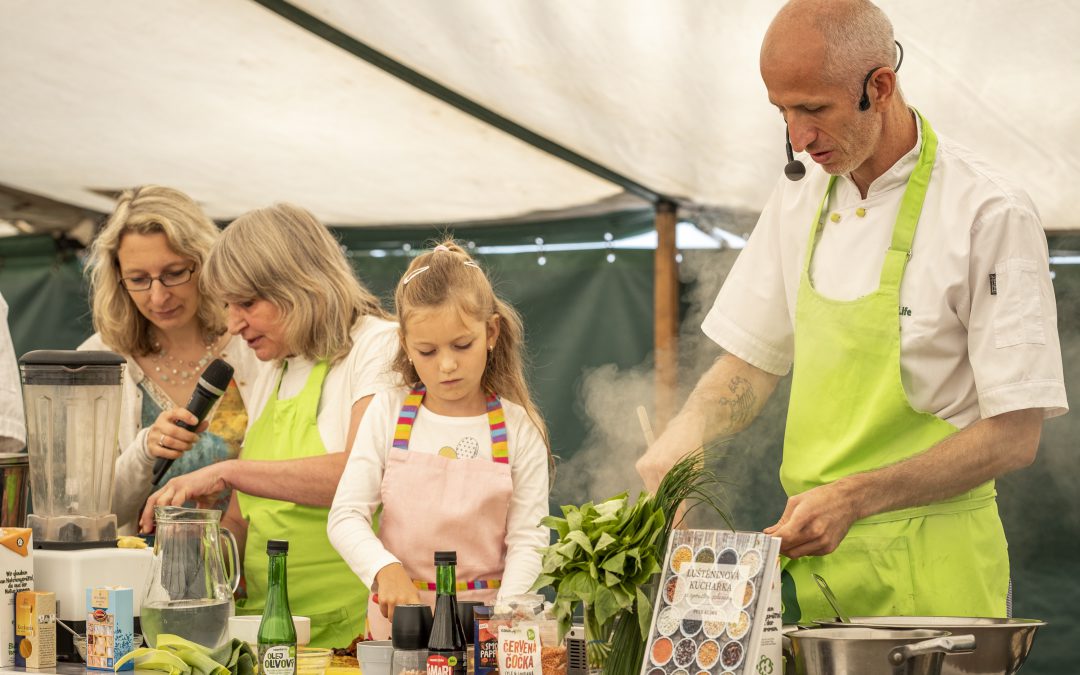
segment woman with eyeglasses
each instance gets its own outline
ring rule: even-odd
[[[149,185],[122,192],[112,214],[90,247],[86,270],[91,290],[92,317],[96,333],[78,348],[85,350],[110,350],[127,359],[124,382],[113,507],[122,533],[136,533],[139,511],[152,491],[173,477],[238,455],[247,422],[244,401],[261,365],[242,340],[227,336],[224,307],[204,300],[199,287],[200,269],[220,231],[189,196],[172,188]],[[234,379],[211,414],[194,433],[179,427],[178,420],[193,426],[198,420],[185,407],[203,370],[216,358],[222,358],[235,368]],[[157,485],[153,483],[153,467],[158,457],[176,460]],[[223,490],[210,505],[223,510],[228,504],[230,494]]]

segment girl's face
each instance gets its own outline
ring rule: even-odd
[[[434,413],[453,416],[467,416],[481,414],[486,410],[485,394],[480,384],[485,370],[489,351],[498,339],[498,316],[494,315],[484,322],[466,315],[453,305],[416,311],[404,325],[404,348],[427,391],[423,404]]]
[[[195,267],[194,261],[174,251],[163,232],[148,234],[128,233],[123,236],[116,253],[120,276],[125,286],[140,286],[150,281],[150,288],[143,290],[126,290],[139,311],[155,327],[164,332],[186,327],[197,318],[200,301],[198,285],[198,269],[189,274],[189,270]]]
[[[246,301],[227,303],[228,331],[234,335],[240,335],[261,361],[270,361],[287,357],[291,353],[284,340],[284,332],[282,322],[282,311],[265,298]]]

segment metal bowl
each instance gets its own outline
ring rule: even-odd
[[[899,629],[917,628],[922,629],[945,630],[955,634],[973,634],[977,640],[974,653],[946,655],[941,675],[1014,675],[1025,662],[1030,652],[1037,629],[1047,623],[1038,620],[1014,618],[932,617],[893,616],[889,617],[851,617],[851,623],[842,623],[836,618],[816,620],[815,624],[832,628],[864,627]]]

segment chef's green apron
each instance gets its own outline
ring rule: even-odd
[[[249,522],[245,547],[244,570],[248,597],[237,607],[240,614],[261,614],[265,604],[268,560],[266,546],[267,539],[288,539],[290,544],[288,556],[288,592],[290,608],[294,615],[309,617],[311,622],[311,647],[347,647],[365,628],[367,589],[330,544],[327,533],[327,521],[329,509],[258,497],[238,492],[241,513]],[[242,458],[254,460],[286,460],[327,454],[317,424],[318,404],[329,365],[322,361],[315,365],[302,390],[297,396],[284,400],[278,398],[280,379],[263,411],[246,435]]]
[[[832,177],[812,225],[797,298],[794,337],[794,368],[780,479],[789,497],[856,473],[874,470],[907,459],[928,449],[959,430],[944,419],[912,409],[903,386],[900,364],[899,290],[934,165],[938,138],[920,114],[923,142],[917,164],[908,181],[881,273],[879,287],[868,295],[851,301],[830,300],[816,291],[810,279],[811,260],[836,177]],[[856,522],[833,554],[785,561],[785,581],[794,582],[795,592],[785,588],[784,623],[807,622],[834,615],[810,575],[816,572],[826,579],[849,615],[922,615],[1005,616],[1009,571],[1007,547],[997,508],[993,480],[946,501],[876,515]]]

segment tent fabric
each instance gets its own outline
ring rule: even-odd
[[[147,181],[175,185],[195,195],[214,218],[227,219],[279,199],[304,204],[325,221],[346,225],[460,222],[515,218],[532,212],[604,203],[622,190],[484,124],[369,65],[253,2],[202,0],[59,2],[13,0],[0,4],[0,75],[5,83],[5,123],[0,126],[0,183],[83,208],[108,211],[108,192]],[[737,212],[760,209],[784,164],[782,121],[768,103],[756,69],[760,39],[780,0],[705,2],[698,0],[454,0],[383,1],[295,0],[298,7],[474,101],[658,192],[704,207]],[[1065,85],[1080,67],[1080,8],[1068,0],[1044,0],[1020,4],[1007,0],[880,0],[907,51],[900,77],[904,91],[942,133],[976,149],[1031,192],[1049,230],[1080,229],[1080,217],[1069,199],[1080,173],[1080,97]]]

